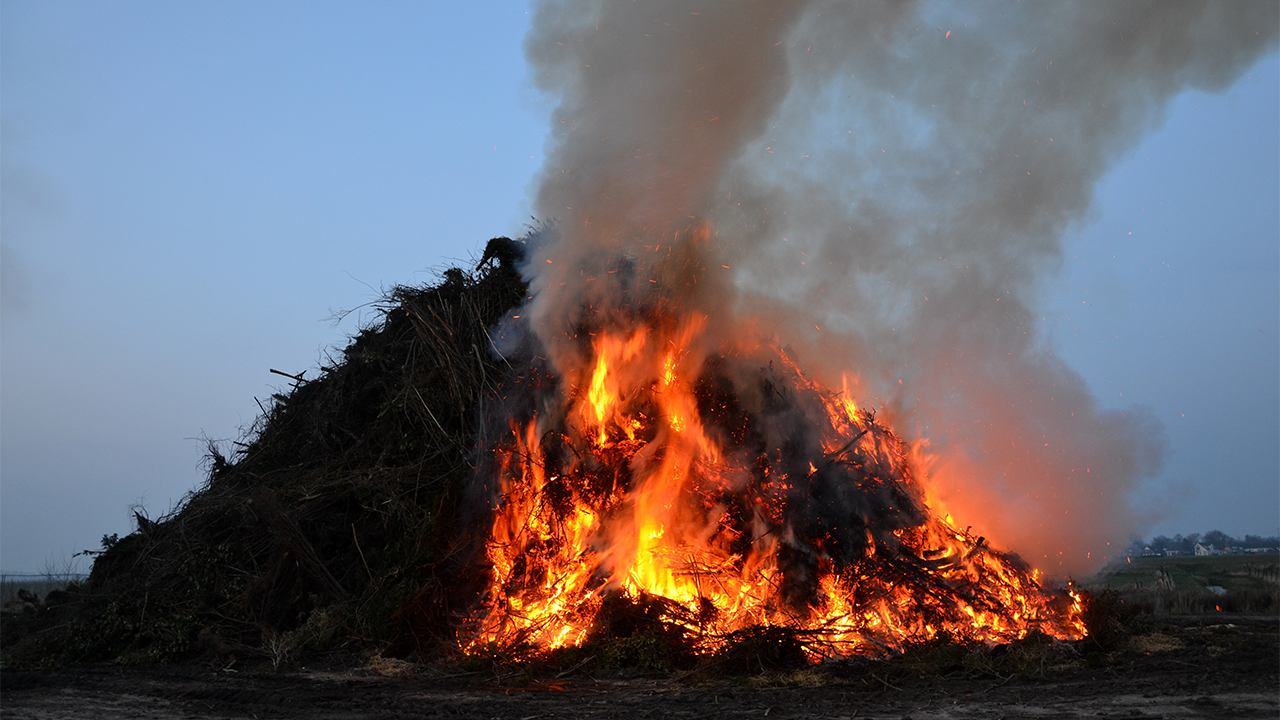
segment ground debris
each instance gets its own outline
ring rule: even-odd
[[[445,716],[504,718],[730,717],[809,718],[876,718],[1135,717],[1274,718],[1280,711],[1280,629],[1276,618],[1236,616],[1227,624],[1218,619],[1166,618],[1157,633],[1184,644],[1184,649],[1154,652],[1117,650],[1096,666],[1080,664],[1047,672],[1003,677],[957,671],[942,675],[913,672],[895,660],[832,663],[804,670],[774,671],[752,676],[624,677],[617,672],[528,678],[509,674],[503,682],[492,673],[438,673],[411,664],[389,663],[380,672],[378,659],[360,666],[324,669],[252,670],[229,674],[205,665],[152,668],[96,668],[47,672],[4,672],[0,679],[0,696],[6,718],[61,717],[69,720],[130,717],[203,718],[250,717],[341,719],[356,717],[410,718]],[[1224,648],[1215,658],[1206,657],[1203,650],[1212,644]]]

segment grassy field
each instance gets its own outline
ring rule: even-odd
[[[1206,614],[1219,612],[1261,614],[1280,613],[1280,554],[1238,556],[1193,556],[1173,558],[1135,558],[1110,565],[1081,584],[1093,591],[1110,590],[1119,592],[1124,601],[1146,612],[1161,614]],[[1224,594],[1209,591],[1209,587],[1223,588]]]
[[[1213,586],[1225,588],[1229,592],[1237,591],[1275,589],[1277,585],[1277,570],[1280,566],[1280,555],[1262,555],[1194,556],[1171,558],[1133,558],[1129,561],[1110,565],[1084,583],[1088,588],[1124,590],[1157,588],[1157,574],[1163,570],[1172,581],[1176,590],[1193,590]]]
[[[72,580],[81,579],[79,575],[48,574],[44,575],[0,575],[0,605],[5,605],[17,600],[18,590],[25,590],[32,593],[41,599],[50,591],[64,589]]]

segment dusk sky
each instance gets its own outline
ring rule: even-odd
[[[521,234],[532,221],[530,189],[542,161],[553,102],[534,90],[522,47],[530,22],[526,3],[467,4],[8,2],[0,8],[0,569],[15,573],[64,566],[77,551],[97,548],[103,535],[132,531],[132,505],[157,518],[202,484],[205,437],[229,446],[259,415],[259,404],[288,383],[268,369],[313,375],[321,359],[369,320],[384,287],[432,282],[447,266],[473,264],[489,237]],[[1096,187],[1092,212],[1065,239],[1062,268],[1043,282],[1041,340],[1080,373],[1105,408],[1145,407],[1163,424],[1169,452],[1162,472],[1130,500],[1149,523],[1132,531],[1145,536],[1220,530],[1236,536],[1280,533],[1280,59],[1273,50],[1223,94],[1188,92],[1175,99],[1165,120],[1112,166]]]

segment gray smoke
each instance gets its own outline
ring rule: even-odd
[[[619,256],[642,268],[684,242],[700,255],[699,285],[685,300],[710,317],[708,346],[750,331],[790,346],[808,372],[838,388],[843,370],[858,374],[857,400],[885,406],[902,433],[926,439],[935,462],[933,498],[965,524],[1049,571],[1080,572],[1096,565],[1139,521],[1127,500],[1143,478],[1158,471],[1164,453],[1160,425],[1140,410],[1101,409],[1081,378],[1038,344],[1034,304],[1040,283],[1059,268],[1063,234],[1088,216],[1097,180],[1163,120],[1171,99],[1184,90],[1223,91],[1278,41],[1280,8],[1275,2],[1017,3],[671,2],[542,2],[526,45],[538,87],[560,99],[535,204],[538,216],[557,219],[559,240],[536,251],[526,272],[537,296],[528,314],[553,364],[577,362],[572,335],[583,309],[612,303],[590,280],[616,267]]]

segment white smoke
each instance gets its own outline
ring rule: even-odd
[[[526,273],[537,296],[529,315],[554,364],[584,307],[611,302],[586,279],[606,272],[622,256],[642,265],[675,242],[701,233],[702,283],[691,301],[712,318],[713,333],[728,336],[750,327],[792,347],[808,370],[837,385],[843,370],[859,374],[858,399],[885,404],[904,433],[926,439],[933,457],[934,499],[965,524],[1049,571],[1082,572],[1102,561],[1107,542],[1121,539],[1136,528],[1128,498],[1144,477],[1158,471],[1163,453],[1161,427],[1142,410],[1103,411],[1079,376],[1037,343],[1034,303],[1039,283],[1057,270],[1067,228],[1087,220],[1097,180],[1162,121],[1171,99],[1184,90],[1222,91],[1278,41],[1280,10],[1275,2],[1017,3],[671,2],[543,2],[526,49],[540,88],[560,98],[537,198],[538,215],[558,219],[560,240],[537,251]]]

